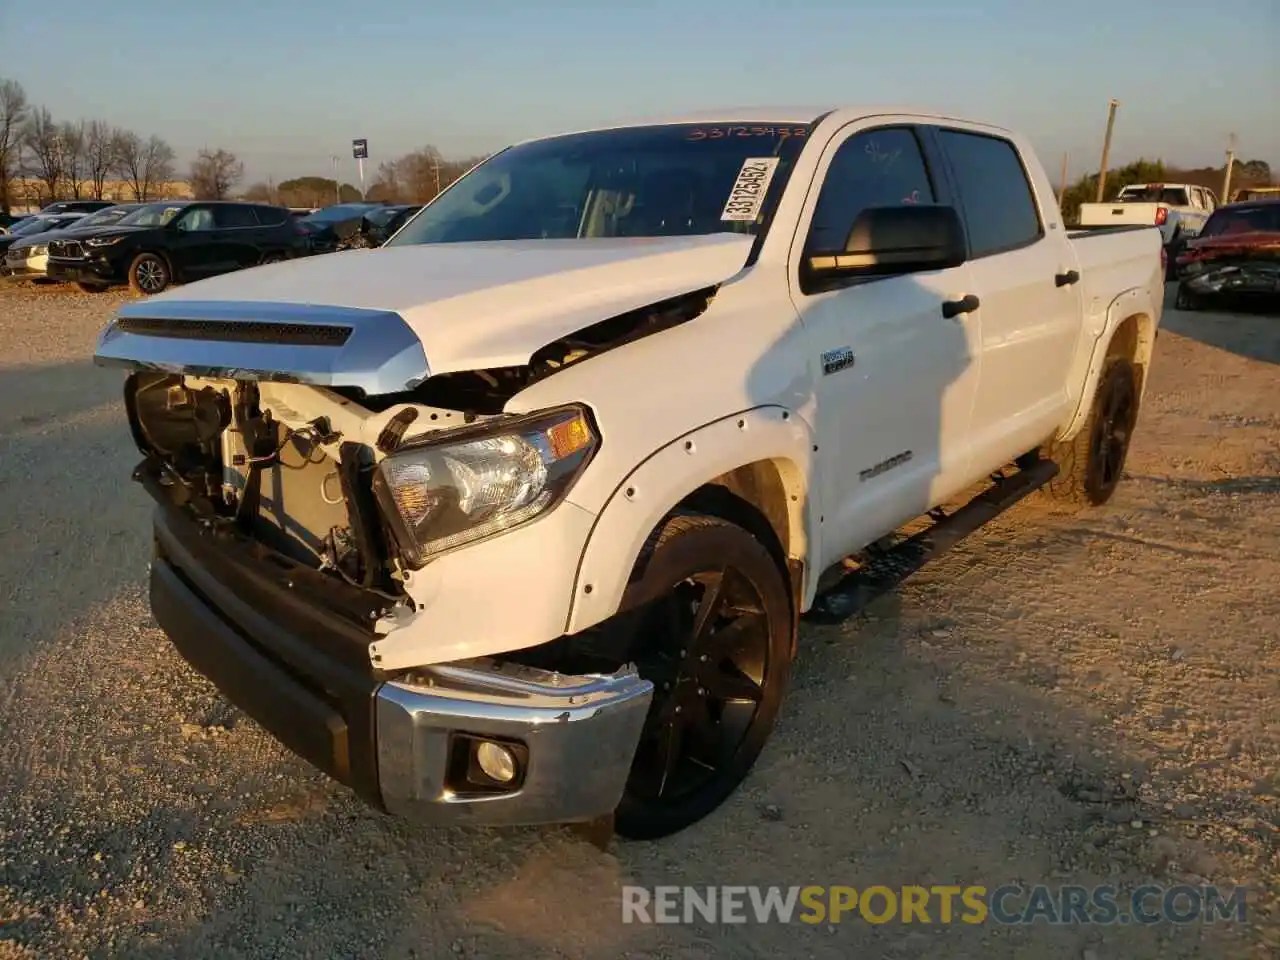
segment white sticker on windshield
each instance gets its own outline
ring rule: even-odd
[[[720,218],[723,221],[754,221],[760,212],[769,185],[779,163],[779,158],[775,157],[746,158],[734,183]]]

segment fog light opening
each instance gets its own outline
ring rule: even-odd
[[[499,743],[485,740],[479,743],[476,748],[476,760],[483,773],[496,783],[509,784],[515,780],[518,772],[516,759],[512,751]]]

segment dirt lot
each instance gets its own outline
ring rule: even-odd
[[[604,854],[563,829],[480,832],[413,828],[373,814],[278,747],[182,663],[149,618],[143,585],[148,547],[146,496],[127,479],[135,460],[118,403],[121,375],[90,366],[92,339],[122,295],[0,290],[0,796],[0,957],[252,957],[700,958],[719,957],[1057,958],[1275,957],[1280,946],[1280,319],[1167,313],[1127,481],[1108,508],[1074,512],[1028,500],[850,625],[806,630],[796,679],[780,728],[747,786],[719,813],[687,833],[654,845],[621,844]],[[622,925],[620,885],[1011,884],[1243,883],[1251,887],[1248,924],[1123,926],[873,925],[856,918],[834,926]]]

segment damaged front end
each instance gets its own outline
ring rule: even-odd
[[[473,602],[486,584],[453,579],[444,598],[429,584],[437,560],[480,540],[493,540],[553,510],[591,461],[601,437],[588,408],[572,404],[519,417],[502,412],[507,400],[524,386],[587,357],[696,316],[710,300],[706,290],[594,325],[541,349],[525,367],[431,375],[420,347],[394,314],[266,304],[242,305],[236,317],[222,304],[146,302],[128,306],[99,340],[98,363],[129,367],[124,393],[130,429],[143,458],[134,476],[157,502],[150,592],[154,615],[186,660],[288,747],[380,808],[438,822],[508,823],[587,820],[612,811],[622,791],[653,688],[629,663],[607,660],[584,664],[539,657],[513,647],[455,644],[433,632],[429,641],[450,656],[382,655],[391,635],[427,636],[423,612],[431,604],[454,608],[448,621],[459,630],[491,623]],[[591,517],[568,505],[557,513],[583,537]],[[575,566],[555,562],[570,583]]]

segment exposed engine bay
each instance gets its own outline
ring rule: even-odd
[[[155,373],[134,373],[125,385],[131,430],[140,449],[163,468],[162,481],[175,502],[188,508],[207,525],[230,527],[309,567],[331,572],[354,585],[386,592],[395,588],[395,570],[372,499],[370,479],[377,442],[393,449],[413,419],[394,407],[378,419],[377,434],[369,445],[365,433],[375,415],[327,391],[293,385],[199,378]],[[459,414],[445,411],[427,414],[445,422],[462,422]]]

